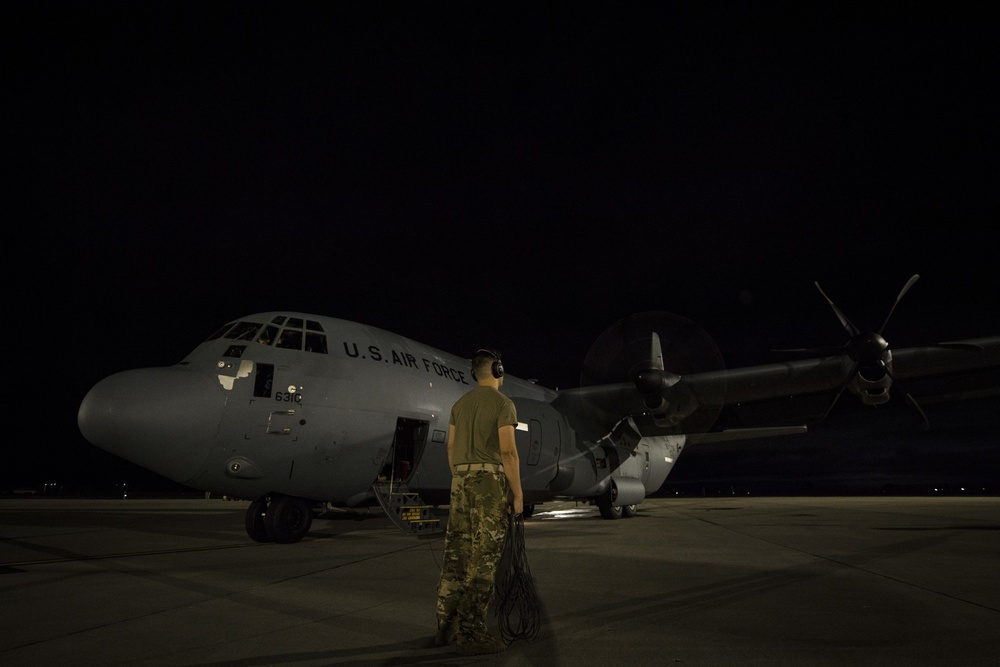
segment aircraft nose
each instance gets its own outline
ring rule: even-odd
[[[148,368],[121,372],[104,379],[92,388],[83,400],[78,413],[78,425],[83,436],[94,445],[180,483],[186,483],[199,474],[218,430],[226,398],[223,389],[209,377],[178,368]]]

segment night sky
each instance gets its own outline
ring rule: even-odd
[[[486,345],[501,349],[508,372],[555,387],[577,386],[588,349],[606,327],[636,311],[671,311],[696,321],[712,336],[730,367],[776,361],[771,348],[840,344],[846,336],[813,284],[815,280],[861,329],[878,329],[907,277],[922,274],[884,333],[896,347],[999,333],[997,258],[1000,55],[989,14],[956,7],[872,9],[834,3],[684,3],[546,7],[417,3],[9,2],[1,8],[4,106],[3,138],[8,350],[15,363],[9,376],[6,484],[104,473],[117,465],[81,439],[75,412],[87,389],[113,371],[174,364],[226,321],[269,309],[297,310],[369,323],[461,355]]]

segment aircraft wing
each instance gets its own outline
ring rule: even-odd
[[[981,338],[941,343],[935,346],[893,349],[893,374],[896,380],[901,381],[943,374],[1000,368],[1000,337]]]
[[[631,417],[644,435],[705,433],[711,430],[722,408],[735,404],[837,392],[841,389],[855,364],[848,354],[836,355],[733,369],[675,376],[654,369],[651,373],[664,375],[664,380],[591,386],[561,391],[553,402],[553,406],[566,416],[573,427],[584,437],[599,438],[611,432],[625,419]],[[896,349],[892,351],[891,376],[900,385],[940,376],[950,380],[950,391],[957,394],[964,380],[980,385],[971,388],[981,391],[983,383],[996,385],[1000,376],[1000,336],[943,343],[933,346]],[[654,393],[649,391],[650,385],[656,385]]]
[[[897,384],[924,404],[964,400],[1000,395],[1000,337],[993,337],[945,343],[931,348],[908,348],[894,352],[894,376]]]

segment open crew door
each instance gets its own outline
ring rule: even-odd
[[[431,506],[425,503],[418,494],[409,490],[407,483],[421,458],[425,447],[429,425],[429,421],[398,417],[393,442],[385,463],[373,488],[377,499],[389,518],[403,531],[421,536],[427,536],[441,532],[440,520],[432,515]]]
[[[398,417],[393,442],[388,456],[380,475],[380,480],[399,482],[407,482],[415,469],[423,453],[426,442],[429,425],[429,421]]]

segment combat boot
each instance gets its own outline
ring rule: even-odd
[[[457,651],[459,654],[468,656],[477,655],[493,654],[503,652],[507,647],[503,640],[492,635],[487,635],[470,641],[459,641]]]
[[[443,646],[455,644],[457,640],[458,630],[458,626],[456,621],[452,620],[444,627],[439,627],[433,641],[434,646]]]

